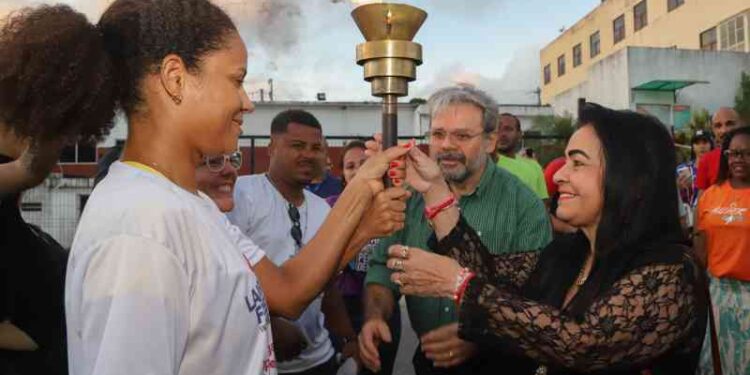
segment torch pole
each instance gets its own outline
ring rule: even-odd
[[[397,126],[398,121],[397,108],[397,96],[393,95],[383,95],[382,118],[382,123],[383,145],[385,149],[396,145],[398,141]]]
[[[383,149],[387,149],[396,145],[398,141],[397,126],[398,121],[397,108],[397,95],[383,95],[382,116],[382,135]],[[392,186],[392,182],[389,178],[385,178],[384,182],[387,188]]]

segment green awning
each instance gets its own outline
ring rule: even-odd
[[[641,84],[633,88],[633,90],[654,91],[676,91],[695,84],[706,84],[710,82],[706,81],[682,80],[653,80],[648,82]]]

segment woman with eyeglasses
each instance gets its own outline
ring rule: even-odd
[[[199,166],[196,171],[196,180],[198,189],[210,197],[216,204],[221,212],[225,213],[231,211],[234,206],[234,200],[233,193],[239,170],[242,166],[243,159],[241,151],[236,151],[230,154],[208,157],[204,157],[204,163]]]
[[[718,181],[701,195],[696,212],[697,217],[696,252],[707,267],[710,277],[709,289],[713,313],[713,321],[723,374],[737,375],[750,373],[750,127],[744,127],[733,130],[724,136]],[[716,363],[712,363],[710,337],[705,340],[701,366],[704,373],[712,373]]]
[[[249,55],[235,25],[223,10],[206,0],[115,0],[107,7],[97,25],[89,24],[85,17],[66,6],[41,6],[21,13],[2,34],[2,46],[42,40],[60,32],[72,32],[78,42],[70,49],[85,55],[86,75],[64,80],[70,86],[63,100],[71,99],[69,111],[55,112],[52,105],[39,109],[38,115],[75,119],[93,113],[112,113],[116,107],[127,116],[128,135],[121,158],[93,191],[82,214],[69,257],[65,282],[65,310],[70,372],[75,375],[138,374],[276,374],[276,365],[273,353],[268,309],[292,317],[316,296],[341,265],[349,261],[362,246],[352,239],[367,237],[369,228],[357,228],[366,210],[388,211],[394,230],[403,224],[403,201],[382,199],[384,188],[382,178],[391,161],[404,155],[408,148],[392,148],[370,158],[344,192],[315,238],[294,258],[279,269],[264,257],[264,252],[232,226],[209,197],[199,191],[195,170],[207,157],[235,152],[244,116],[254,110],[243,86]],[[74,69],[78,60],[61,47],[32,43],[23,54],[10,54],[11,61],[24,69],[22,56],[46,53],[40,72],[50,63]],[[6,101],[4,96],[2,115],[28,110],[25,102]],[[114,87],[111,92],[86,92],[91,83],[106,82]],[[76,101],[72,93],[91,93],[93,101]],[[85,118],[100,126],[111,120],[110,116]]]

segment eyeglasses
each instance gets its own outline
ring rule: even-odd
[[[290,233],[296,244],[299,250],[302,246],[302,234],[300,222],[300,214],[298,209],[294,205],[290,203],[288,207],[288,214],[292,222],[292,225]]]
[[[236,151],[236,152],[226,155],[213,156],[213,157],[208,156],[204,157],[204,162],[209,171],[216,173],[220,172],[224,167],[228,160],[230,164],[234,169],[239,169],[242,165],[242,154],[240,151]]]
[[[473,134],[466,131],[447,132],[443,130],[438,129],[436,130],[432,130],[425,133],[426,138],[431,142],[443,142],[446,138],[450,138],[452,143],[460,144],[468,142],[472,139],[484,134],[484,132]]]
[[[734,150],[728,149],[723,151],[724,155],[729,159],[743,159],[747,161],[750,161],[750,150]]]

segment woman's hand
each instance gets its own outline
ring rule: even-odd
[[[438,191],[442,193],[440,198],[444,198],[446,194],[450,193],[448,186],[444,179],[442,172],[437,162],[432,159],[417,147],[411,147],[407,156],[405,165],[406,171],[405,181],[413,188],[420,193],[425,194],[429,192]],[[366,153],[373,155],[377,153],[382,147],[381,141],[382,137],[381,134],[374,134],[374,140],[366,142],[367,149]]]
[[[456,282],[462,267],[453,259],[432,253],[416,248],[408,247],[401,245],[392,245],[388,251],[387,267],[394,271],[391,275],[391,280],[400,287],[400,293],[407,295],[413,295],[429,297],[439,297],[452,298],[456,288]]]
[[[370,188],[374,196],[384,190],[384,187],[382,179],[386,172],[388,172],[388,177],[393,181],[395,186],[399,186],[405,175],[405,164],[402,160],[413,146],[413,143],[403,145],[392,147],[384,151],[376,150],[378,151],[368,152],[369,157],[365,163],[360,167],[355,176],[349,184],[366,183]]]
[[[385,237],[392,234],[397,231],[403,229],[405,221],[405,217],[406,201],[411,194],[403,188],[399,187],[392,187],[378,193],[375,197],[367,213],[364,216],[358,227],[357,231],[368,240],[375,238]]]

